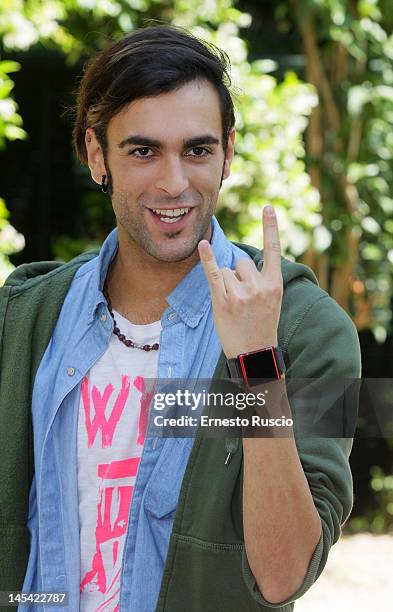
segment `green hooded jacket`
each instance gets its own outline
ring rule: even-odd
[[[242,489],[243,457],[241,440],[233,439],[213,439],[197,434],[184,476],[173,527],[156,612],[262,612],[272,608],[287,612],[293,609],[293,602],[313,584],[323,569],[331,546],[340,537],[341,527],[352,507],[352,480],[348,462],[352,442],[350,438],[300,436],[296,441],[299,454],[322,525],[322,534],[301,587],[290,599],[279,604],[271,604],[264,599],[256,584],[245,554],[242,515]],[[29,532],[27,526],[29,492],[33,474],[33,451],[31,417],[31,398],[35,375],[50,338],[72,279],[79,266],[96,256],[97,251],[81,255],[68,263],[44,262],[22,265],[11,274],[0,291],[0,591],[21,590],[29,553]],[[357,333],[349,317],[318,285],[313,273],[305,266],[282,259],[284,294],[278,333],[287,369],[286,378],[358,378],[360,374],[360,353]],[[259,270],[263,264],[263,254],[251,246],[236,244],[251,256]],[[213,378],[228,378],[225,357],[222,352]],[[224,463],[229,450],[232,454],[229,463]]]

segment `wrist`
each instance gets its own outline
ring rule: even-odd
[[[239,379],[244,381],[246,387],[251,388],[269,381],[280,380],[283,376],[285,372],[285,365],[281,349],[277,344],[272,345],[252,351],[238,354],[236,357],[227,359],[227,365],[231,379]]]
[[[231,346],[227,351],[224,348],[224,352],[227,359],[232,359],[236,358],[240,355],[265,349],[272,346],[275,347],[278,345],[278,340],[276,335],[271,337],[267,337],[260,341],[255,341],[246,343],[242,342],[235,346]]]

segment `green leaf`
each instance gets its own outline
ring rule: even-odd
[[[4,61],[0,61],[0,73],[6,74],[19,71],[21,68],[21,64],[17,62],[9,60],[2,60]]]
[[[360,85],[357,85],[350,88],[348,94],[348,103],[347,101],[348,112],[352,115],[356,116],[360,115],[363,110],[363,107],[370,101],[372,94],[372,86],[370,82],[367,82]]]
[[[27,133],[21,128],[10,124],[5,126],[5,134],[6,138],[13,141],[18,139],[23,140],[27,138]]]

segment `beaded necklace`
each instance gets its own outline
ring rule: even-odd
[[[159,350],[159,343],[154,343],[153,345],[145,344],[146,345],[139,344],[130,339],[126,338],[125,334],[122,334],[118,326],[113,313],[107,287],[106,280],[103,289],[103,293],[107,301],[108,309],[112,318],[114,322],[114,327],[113,332],[122,343],[129,348],[135,348],[140,349],[146,351],[155,350]]]

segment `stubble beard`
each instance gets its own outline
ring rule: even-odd
[[[198,244],[207,234],[216,207],[218,192],[209,196],[207,207],[203,199],[194,211],[195,218],[192,222],[192,235],[183,240],[179,237],[187,229],[165,233],[165,243],[155,244],[143,218],[143,214],[148,214],[145,207],[138,203],[137,214],[133,214],[128,202],[127,195],[123,193],[112,197],[112,204],[115,211],[117,221],[132,243],[158,261],[172,263],[180,262],[191,257],[196,250]],[[174,251],[170,243],[177,239],[180,243]]]

